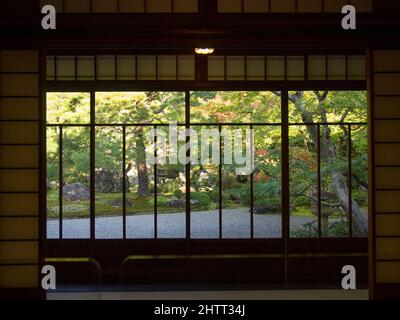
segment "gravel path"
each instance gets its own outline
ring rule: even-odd
[[[248,209],[242,208],[236,209],[223,210],[222,221],[223,238],[250,238],[250,216]],[[219,213],[217,209],[211,211],[191,212],[191,237],[194,239],[215,238],[219,238]],[[170,214],[159,214],[157,223],[158,235],[159,238],[185,238],[185,213],[172,213]],[[254,214],[254,234],[255,238],[277,238],[281,237],[281,215],[264,215]],[[154,215],[136,215],[134,216],[127,216],[127,237],[132,238],[145,239],[154,237]],[[122,238],[122,216],[110,217],[97,218],[95,227],[96,233],[96,238],[103,239],[117,239]],[[90,230],[90,223],[89,219],[65,219],[63,222],[63,237],[68,239],[85,238],[89,238]],[[48,238],[58,238],[59,221],[55,220],[47,221],[47,232]],[[291,217],[291,229],[296,229],[305,223],[310,222],[313,218],[303,217]]]

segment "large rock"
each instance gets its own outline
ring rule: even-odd
[[[90,188],[80,183],[74,183],[72,184],[68,184],[63,187],[63,197],[68,200],[71,201],[85,201],[90,199]]]

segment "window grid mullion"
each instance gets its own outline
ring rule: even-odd
[[[59,125],[59,239],[63,239],[63,127]]]
[[[317,204],[318,224],[318,238],[322,238],[322,227],[321,223],[322,221],[321,194],[321,164],[321,129],[320,124],[317,124]]]

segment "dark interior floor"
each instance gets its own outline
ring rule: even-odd
[[[230,300],[368,300],[368,290],[364,289],[354,290],[348,291],[335,289],[305,290],[263,290],[237,289],[221,288],[217,289],[173,287],[141,286],[123,287],[104,287],[101,291],[93,287],[65,286],[47,294],[47,300],[147,300]]]

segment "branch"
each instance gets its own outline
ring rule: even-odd
[[[323,125],[324,129],[324,136],[327,142],[330,138],[330,129],[328,125],[326,123],[328,122],[326,109],[325,108],[324,104],[326,100],[329,93],[329,91],[325,91],[321,93],[318,91],[314,91],[314,93],[318,100],[318,108],[321,118],[322,122],[326,124]]]
[[[349,109],[348,108],[342,116],[339,122],[342,124],[344,123],[342,122],[344,122],[346,118],[349,113]]]
[[[332,208],[336,208],[341,207],[341,206],[340,202],[334,203],[328,203],[321,200],[321,206],[329,207]],[[318,199],[314,197],[304,194],[303,195],[304,197],[308,198],[316,203],[318,203]]]
[[[326,100],[329,93],[329,91],[324,91],[322,94],[318,91],[314,91],[314,93],[319,101],[321,103],[325,101]]]
[[[345,137],[346,141],[347,140],[348,134],[347,126],[343,123],[345,119],[346,115],[345,115],[341,118],[340,123],[340,127],[344,133]]]
[[[294,94],[292,94],[288,93],[288,98],[292,103],[297,104],[297,103],[303,96],[304,92],[302,91],[298,91]],[[280,91],[273,91],[271,92],[280,97],[282,96],[282,95]]]

